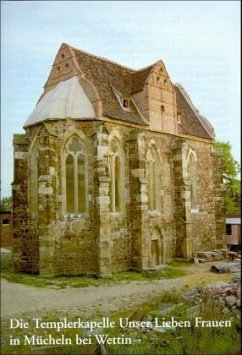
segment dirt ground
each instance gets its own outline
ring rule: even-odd
[[[236,274],[216,274],[209,271],[211,267],[215,262],[189,266],[186,270],[190,271],[189,275],[173,279],[157,280],[154,281],[124,282],[118,284],[84,287],[86,288],[51,289],[50,287],[44,288],[38,288],[10,282],[1,278],[1,315],[2,319],[26,315],[32,313],[39,315],[52,311],[71,312],[89,312],[100,311],[104,315],[111,311],[128,308],[139,304],[149,299],[150,297],[158,295],[165,291],[176,290],[186,287],[193,287],[201,285],[205,285],[217,281],[229,281]]]

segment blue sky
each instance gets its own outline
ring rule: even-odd
[[[13,160],[12,139],[13,133],[23,133],[23,125],[42,93],[42,89],[47,79],[56,54],[63,41],[75,47],[107,58],[136,69],[149,65],[162,58],[172,81],[181,83],[187,91],[201,114],[208,118],[215,128],[217,139],[231,142],[234,158],[240,161],[240,1],[235,1],[32,1],[1,1],[1,121],[1,165],[2,196],[11,195],[11,183],[13,179]]]

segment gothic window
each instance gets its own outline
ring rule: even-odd
[[[156,158],[157,155],[153,146],[150,146],[147,153],[146,158],[146,175],[147,179],[148,195],[148,209],[151,211],[160,209],[158,207],[159,186],[158,177],[158,168],[157,166],[158,162]]]
[[[115,140],[113,140],[110,145],[109,157],[110,175],[111,179],[110,184],[110,198],[111,212],[120,212],[122,209],[122,182],[123,180],[121,175],[122,157],[121,150],[118,144]]]
[[[197,209],[197,162],[195,154],[191,153],[188,158],[188,173],[190,185],[190,193],[191,199],[190,197],[191,203],[191,209]]]
[[[87,174],[87,160],[86,156],[85,147],[81,139],[77,136],[73,136],[67,143],[65,147],[65,196],[66,212],[67,214],[76,213],[85,213],[87,210],[87,181],[88,183]]]

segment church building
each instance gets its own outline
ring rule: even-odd
[[[225,247],[225,232],[221,156],[213,147],[215,137],[213,128],[209,121],[201,115],[182,86],[172,83],[162,60],[138,71],[77,49],[63,43],[57,54],[42,94],[33,111],[24,124],[25,134],[14,134],[14,180],[12,184],[13,198],[13,264],[15,270],[48,276],[61,275],[80,275],[89,274],[105,277],[119,271],[152,269],[170,261],[176,257],[190,259],[199,251],[218,249]]]

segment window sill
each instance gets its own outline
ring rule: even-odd
[[[191,208],[191,213],[199,213],[199,208]]]
[[[89,215],[86,213],[69,213],[64,215],[64,219],[68,220],[81,219],[85,219],[89,218]]]
[[[149,209],[148,214],[152,217],[157,217],[161,216],[161,213],[159,211],[155,210],[151,211]]]
[[[122,110],[126,112],[129,112],[130,114],[131,110],[130,108],[127,108],[121,105]]]
[[[115,217],[113,218],[118,217],[125,217],[125,216],[124,212],[120,212],[122,211],[118,212],[110,212],[110,217]]]

